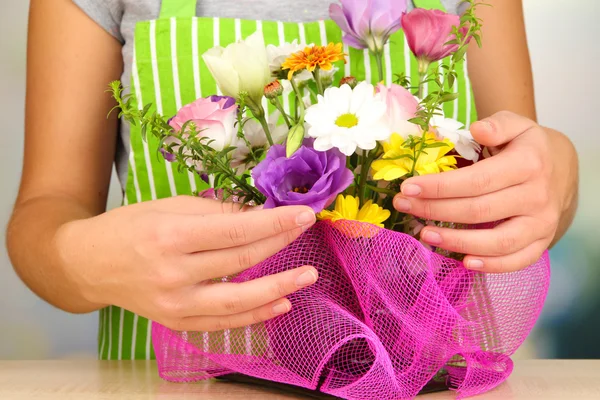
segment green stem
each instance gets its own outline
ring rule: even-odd
[[[384,79],[383,62],[383,51],[379,51],[371,53],[374,55],[377,65],[378,70],[379,82],[383,82],[385,78]]]
[[[297,97],[296,94],[293,98],[293,109],[294,113],[293,118],[296,123],[298,120],[298,108],[299,106]]]
[[[392,211],[389,221],[388,219],[389,225],[389,229],[393,230],[394,226],[395,227],[397,219],[398,219],[399,213],[396,209],[392,207]]]
[[[359,191],[359,199],[361,207],[364,203],[364,201],[366,194],[366,184],[368,168],[367,166],[368,160],[367,152],[363,150],[361,158],[361,169],[359,185],[358,189]]]
[[[302,123],[304,122],[305,110],[304,102],[302,96],[302,94],[294,80],[292,79],[290,82],[293,88],[297,102],[297,105],[299,109],[300,113],[299,117],[297,119],[297,124]]]
[[[271,103],[279,110],[283,117],[288,128],[291,128],[292,126],[288,116],[285,111],[278,97],[275,97],[275,98],[271,100]]]
[[[415,152],[413,148],[413,152],[414,158],[413,164],[410,175],[410,177],[414,176],[415,171],[417,163],[418,160],[424,148],[426,137],[427,131],[424,131],[422,137],[421,136],[421,141],[419,145],[419,150]]]
[[[425,82],[427,80],[430,63],[429,61],[423,58],[419,58],[418,63],[419,82],[418,89],[418,97],[422,100],[424,96],[424,92]]]
[[[320,75],[320,70],[318,67],[314,70],[313,75],[316,83],[317,89],[318,94],[322,95],[324,94],[324,90]]]
[[[361,171],[359,185],[358,189],[360,204],[363,205],[366,198],[366,192],[369,185],[367,185],[368,173],[374,160],[377,156],[379,147],[372,151],[363,151],[363,154],[361,158],[362,163],[361,166]]]
[[[394,191],[389,189],[376,187],[377,186],[369,185],[367,183],[366,187],[371,190],[378,193],[385,194],[390,196],[394,196],[398,193]]]
[[[268,142],[270,146],[274,145],[266,117],[265,111],[261,103],[255,103],[251,98],[247,97],[246,100],[247,105],[254,117],[258,120],[262,127],[265,133]]]
[[[246,138],[243,132],[243,128],[244,124],[243,119],[243,115],[245,111],[245,106],[244,108],[240,107],[240,111],[239,109],[237,116],[238,124],[238,132],[237,136],[243,140],[249,150],[249,154],[257,164],[259,160],[258,160],[256,156],[253,148],[251,144]]]
[[[263,116],[257,118],[263,129],[265,133],[268,142],[270,146],[273,146],[274,144],[270,131],[268,124],[264,115],[261,115]]]
[[[422,100],[424,96],[424,88],[425,82],[424,84],[425,78],[428,76],[425,74],[419,74],[419,79],[418,94],[418,98]]]

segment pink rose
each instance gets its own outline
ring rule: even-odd
[[[211,140],[210,146],[218,151],[223,150],[231,145],[237,134],[235,127],[235,123],[237,114],[237,106],[232,98],[214,96],[207,98],[201,98],[181,108],[175,116],[169,120],[169,124],[176,132],[180,131],[186,122],[191,121],[201,137],[205,137]],[[171,143],[176,140],[174,138]]]
[[[415,125],[407,121],[415,117],[419,104],[417,99],[408,90],[401,86],[393,83],[390,88],[382,84],[377,85],[377,91],[387,106],[387,115],[390,126],[393,132],[405,137],[408,134],[419,132],[419,128]]]
[[[446,13],[439,10],[431,10],[416,8],[409,13],[402,16],[402,26],[405,33],[408,44],[411,50],[418,59],[430,62],[435,62],[447,57],[458,49],[458,45],[444,45],[449,41],[455,39],[455,35],[452,32],[452,27],[460,25],[460,16]],[[463,32],[466,34],[466,27]]]

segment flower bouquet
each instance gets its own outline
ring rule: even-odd
[[[294,309],[286,315],[249,327],[218,332],[177,332],[153,323],[153,340],[161,376],[172,381],[191,381],[236,373],[314,390],[346,399],[414,398],[430,381],[440,380],[463,396],[482,393],[505,381],[512,369],[511,355],[528,335],[542,308],[549,282],[548,256],[520,272],[498,275],[472,272],[462,267],[462,255],[420,243],[420,230],[428,224],[467,230],[478,228],[445,221],[428,221],[395,211],[392,203],[404,180],[417,175],[443,173],[477,162],[483,152],[463,124],[445,116],[446,105],[459,98],[457,65],[462,65],[470,41],[480,44],[480,23],[472,0],[461,18],[435,10],[416,9],[407,14],[399,1],[360,2],[345,0],[330,7],[330,15],[344,33],[344,45],[366,52],[365,62],[377,69],[378,84],[348,76],[336,79],[346,59],[346,47],[340,42],[321,46],[296,42],[265,46],[261,31],[228,46],[212,48],[202,56],[221,92],[184,106],[170,119],[151,111],[151,105],[135,108],[118,81],[111,85],[123,118],[141,126],[143,134],[159,138],[159,151],[166,160],[199,175],[210,188],[195,195],[267,208],[294,205],[310,206],[321,220],[281,252],[239,275],[223,278],[238,283],[309,264],[319,269],[318,283],[289,297]],[[384,71],[390,36],[401,29],[418,63],[418,75],[396,74],[392,84],[389,68]]]

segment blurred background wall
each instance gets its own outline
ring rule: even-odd
[[[596,0],[523,0],[526,13],[527,27],[535,79],[539,123],[558,129],[571,137],[578,149],[581,161],[581,198],[578,216],[570,232],[552,251],[553,277],[549,297],[541,319],[518,356],[524,358],[600,358],[600,207],[600,175],[598,165],[600,150],[600,126],[594,122],[600,109],[600,44],[600,2]],[[97,315],[73,316],[52,308],[34,296],[15,275],[2,244],[0,248],[0,359],[38,359],[64,357],[94,357],[96,350]],[[18,187],[22,160],[27,12],[29,0],[0,0],[0,239],[4,244],[4,232]],[[121,202],[115,179],[108,207],[115,207]]]

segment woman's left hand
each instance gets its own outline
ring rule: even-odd
[[[421,239],[431,245],[467,255],[464,261],[466,268],[489,272],[509,272],[522,269],[536,262],[547,248],[562,235],[570,223],[575,206],[577,189],[577,158],[575,150],[567,138],[558,132],[542,127],[533,121],[510,112],[501,112],[471,125],[471,131],[476,141],[489,149],[491,156],[471,166],[440,174],[413,177],[403,183],[401,193],[393,200],[396,210],[429,220],[473,224],[504,221],[492,229],[463,230],[427,226],[421,233]]]

